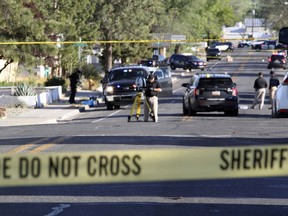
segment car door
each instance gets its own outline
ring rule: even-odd
[[[189,103],[192,104],[193,104],[195,100],[195,96],[194,92],[196,88],[197,82],[198,81],[197,77],[192,77],[190,81],[189,85],[186,90],[187,92],[187,97],[186,102],[189,108]]]
[[[157,79],[161,86],[162,90],[161,94],[160,92],[159,95],[160,96],[171,96],[173,91],[172,84],[172,78],[167,76],[166,77],[164,73],[160,68],[153,72],[155,73],[153,73],[156,77],[157,75]]]
[[[261,49],[266,50],[270,49],[269,48],[269,41],[266,41],[262,44]]]

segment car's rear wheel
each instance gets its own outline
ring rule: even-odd
[[[271,117],[273,118],[277,118],[278,117],[277,112],[276,102],[274,100],[273,103],[271,111]]]
[[[116,109],[120,109],[120,105],[114,105],[115,110]]]
[[[279,114],[277,110],[276,101],[274,101],[274,105],[272,109],[273,110],[274,108],[274,118],[279,118]]]
[[[196,111],[191,108],[191,103],[189,100],[188,114],[190,116],[195,116],[196,115]]]
[[[188,110],[185,106],[184,97],[183,100],[183,113],[184,115],[188,115]]]

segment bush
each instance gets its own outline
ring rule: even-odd
[[[51,77],[53,78],[48,78],[44,83],[45,86],[62,86],[62,91],[65,92],[66,92],[68,84],[67,86],[67,84],[65,79],[60,77]]]
[[[21,84],[17,86],[16,87],[13,91],[12,94],[14,96],[35,96],[37,94],[33,87],[29,86],[25,84]]]

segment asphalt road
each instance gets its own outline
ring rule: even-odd
[[[206,148],[234,146],[269,145],[282,145],[287,144],[287,119],[272,119],[267,95],[264,110],[248,109],[253,100],[253,84],[259,71],[264,72],[264,78],[269,79],[269,72],[266,60],[269,52],[256,52],[244,47],[226,55],[232,55],[233,62],[221,61],[209,61],[208,65],[213,73],[222,72],[227,72],[232,75],[240,95],[240,111],[238,117],[226,116],[222,113],[200,113],[196,116],[183,116],[182,111],[182,89],[181,84],[188,81],[192,74],[199,71],[188,72],[177,70],[172,74],[175,78],[173,96],[159,99],[159,122],[143,123],[143,116],[137,121],[133,118],[128,124],[127,119],[130,112],[131,106],[122,107],[117,110],[109,111],[104,107],[98,107],[81,114],[74,118],[56,125],[44,125],[2,128],[0,132],[1,153],[20,154],[20,153],[37,154],[44,152],[75,152],[109,150],[142,149]],[[126,215],[148,216],[161,215],[223,215],[227,216],[236,215],[288,215],[288,178],[284,177],[259,178],[185,181],[171,182],[140,182],[120,184],[110,184],[74,185],[1,188],[0,205],[0,215],[107,215],[111,216]],[[286,73],[283,69],[275,69],[280,78]]]

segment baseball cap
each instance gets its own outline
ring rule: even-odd
[[[259,77],[260,76],[264,74],[261,72],[258,73]]]

